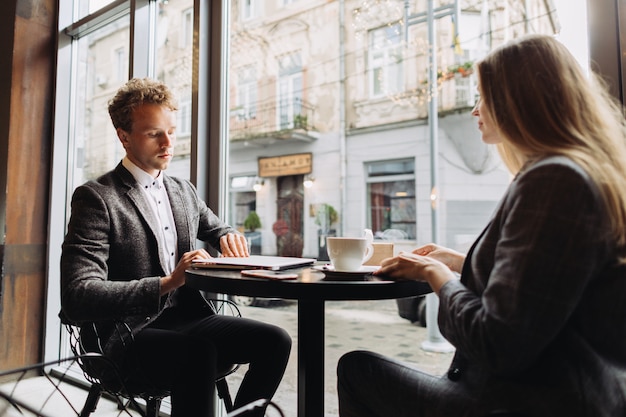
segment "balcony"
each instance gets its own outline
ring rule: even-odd
[[[409,122],[418,119],[427,119],[429,108],[429,89],[428,80],[422,79],[413,87],[409,87],[404,91],[373,97],[361,96],[354,101],[354,119],[350,121],[350,127],[355,129]],[[472,108],[475,102],[476,86],[476,77],[471,70],[466,68],[469,64],[451,67],[445,72],[439,72],[437,83],[438,112],[440,116],[466,111]]]
[[[246,106],[241,106],[230,109],[229,125],[230,131],[230,146],[259,147],[266,147],[287,141],[296,141],[310,143],[316,140],[319,136],[314,127],[315,108],[307,102],[297,98],[277,102],[256,103]]]

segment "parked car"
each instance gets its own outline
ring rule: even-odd
[[[279,298],[269,298],[248,296],[236,295],[228,295],[229,299],[239,306],[268,307],[292,302],[291,300],[287,300]]]
[[[249,296],[233,295],[229,295],[229,299],[239,306],[257,306],[262,302],[260,298]]]
[[[399,316],[410,321],[413,323],[418,323],[421,327],[426,327],[426,296],[420,296],[397,299],[396,300]]]
[[[266,298],[255,297],[236,295],[227,295],[227,298],[234,303],[239,306],[260,306],[265,304],[268,299]],[[207,292],[203,292],[205,298],[210,299],[217,299],[221,296],[217,295],[219,294]]]

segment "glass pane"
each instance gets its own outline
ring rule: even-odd
[[[116,0],[74,0],[74,5],[76,20],[78,20],[89,15],[110,4]]]
[[[587,27],[587,3],[591,3],[584,0],[554,0],[559,19],[562,27],[557,37],[574,55],[582,66],[588,69],[589,67],[588,31],[582,29]]]
[[[518,0],[494,3],[490,0],[460,1],[459,36],[455,37],[451,15],[435,19],[436,48],[429,45],[427,24],[419,19],[426,9],[426,0],[372,2],[363,0],[304,2],[260,2],[253,14],[247,1],[231,0],[228,103],[229,117],[228,129],[230,178],[256,178],[245,189],[230,187],[231,223],[239,225],[251,211],[258,213],[262,226],[256,230],[263,255],[297,255],[326,260],[325,235],[362,236],[364,227],[372,228],[379,239],[393,240],[395,253],[433,241],[463,251],[480,231],[511,180],[494,149],[483,143],[471,114],[477,85],[472,65],[491,49],[528,32],[555,34],[557,18],[544,0]],[[438,132],[431,138],[428,120],[433,94],[437,95]],[[325,413],[336,416],[336,394],[327,390]],[[388,312],[397,319],[398,312],[392,300],[392,308],[369,302],[367,309]],[[282,397],[280,404],[293,411],[293,397]],[[429,80],[430,57],[436,64],[436,80]],[[431,165],[437,161],[437,184],[431,184]],[[433,1],[440,10],[450,9],[452,1]],[[326,363],[328,378],[332,378],[335,363]],[[433,217],[438,217],[439,233],[432,233]],[[431,143],[438,143],[438,154],[431,154]],[[578,10],[585,5],[568,3],[568,7]]]
[[[158,1],[156,45],[155,77],[168,85],[178,100],[179,107],[178,116],[177,136],[174,148],[174,156],[168,168],[168,175],[189,179],[190,175],[191,130],[192,110],[191,106],[192,98],[193,30],[193,0]]]
[[[107,102],[127,79],[129,60],[129,17],[125,16],[75,42],[78,73],[76,80],[73,132],[74,150],[73,163],[70,169],[72,176],[71,180],[75,187],[88,180],[95,178],[111,169],[122,159],[125,153],[118,140],[107,111]]]

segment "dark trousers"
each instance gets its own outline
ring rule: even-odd
[[[462,383],[452,382],[446,377],[439,377],[426,374],[408,365],[375,353],[360,351],[354,351],[345,355],[340,359],[337,370],[338,379],[339,413],[341,417],[460,417],[468,415],[474,401],[462,387]]]
[[[291,348],[291,339],[285,330],[276,326],[244,318],[219,315],[211,315],[204,317],[192,317],[176,308],[169,308],[156,321],[136,335],[130,356],[141,374],[155,383],[171,389],[172,417],[210,417],[214,416],[215,381],[220,369],[228,369],[231,364],[248,364],[248,370],[234,399],[234,407],[238,408],[255,400],[272,398],[284,374]],[[259,410],[254,416],[262,417],[265,410]]]

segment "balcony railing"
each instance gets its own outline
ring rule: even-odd
[[[230,110],[230,142],[244,141],[249,144],[268,145],[280,140],[298,140],[312,143],[317,137],[314,125],[315,110],[313,106],[297,97],[279,102],[263,103],[256,103],[246,106],[235,107]]]

